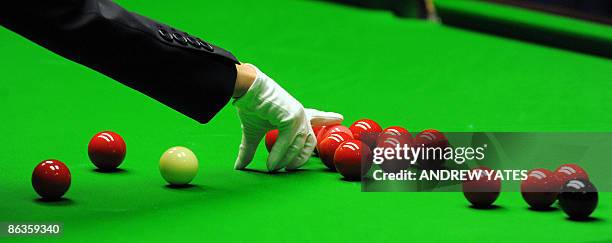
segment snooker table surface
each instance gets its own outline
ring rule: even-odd
[[[611,240],[612,193],[601,191],[599,206],[590,222],[570,222],[559,209],[552,212],[530,212],[518,192],[502,192],[494,210],[471,209],[461,192],[433,193],[361,193],[360,183],[343,181],[337,173],[328,172],[318,158],[314,158],[299,172],[268,174],[264,172],[267,153],[262,142],[249,171],[235,171],[233,165],[241,135],[236,110],[229,104],[208,124],[202,125],[111,79],[58,56],[3,28],[0,32],[1,74],[0,102],[4,108],[0,129],[3,152],[0,156],[0,195],[0,222],[60,222],[64,224],[63,235],[56,237],[13,237],[0,240],[28,241],[55,240],[78,242],[85,240],[112,241],[307,241],[469,241],[525,242],[543,240],[558,242],[598,242]],[[320,1],[130,1],[117,1],[128,9],[192,33],[232,51],[241,61],[253,63],[276,80],[306,106],[344,114],[345,126],[362,117],[374,119],[383,126],[400,125],[414,131],[433,128],[445,131],[612,131],[612,60],[449,27],[419,20],[400,19],[387,12],[361,9]],[[72,184],[63,201],[52,203],[38,201],[30,182],[32,170],[37,163],[50,157],[65,161],[72,173]],[[177,145],[188,146],[200,159],[200,170],[191,188],[167,188],[158,171],[158,159],[166,149]],[[87,144],[92,135],[103,130],[112,130],[122,135],[128,145],[126,158],[118,173],[97,173],[87,156]]]

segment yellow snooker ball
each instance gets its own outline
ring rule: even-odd
[[[159,165],[161,176],[171,185],[185,185],[191,182],[196,175],[198,170],[198,160],[194,153],[188,148],[180,146],[176,146],[169,149],[162,154]]]

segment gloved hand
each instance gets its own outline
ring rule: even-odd
[[[241,122],[243,136],[235,166],[235,169],[244,169],[252,160],[258,146],[266,132],[275,128],[279,130],[278,138],[269,155],[267,162],[268,171],[276,171],[282,168],[289,170],[296,169],[305,164],[311,155],[316,145],[316,139],[311,126],[316,126],[338,124],[342,122],[343,116],[336,113],[319,111],[312,109],[307,109],[272,79],[267,76],[254,66],[250,64],[256,71],[256,78],[252,85],[244,95],[233,102],[238,111]]]

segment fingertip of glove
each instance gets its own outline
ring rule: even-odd
[[[268,172],[273,173],[278,171],[282,168],[281,167],[280,163],[276,162],[277,163],[269,162],[268,161],[267,166]]]
[[[281,168],[272,168],[268,167],[267,170],[268,168],[268,173],[272,173],[271,174],[278,172]]]
[[[299,169],[302,165],[289,165],[284,169],[287,171],[295,171],[299,170]]]
[[[243,170],[246,166],[247,165],[241,162],[243,161],[237,160],[234,165],[234,169],[237,170]]]

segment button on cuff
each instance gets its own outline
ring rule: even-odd
[[[157,32],[160,37],[165,40],[169,42],[172,42],[172,38],[169,33],[165,30],[160,28]]]
[[[194,37],[187,35],[185,37],[189,45],[193,46],[194,47],[200,49],[198,48],[202,48],[199,44],[197,40]]]
[[[187,45],[187,41],[181,34],[174,32],[176,33],[172,33],[172,38],[180,44],[183,45]]]
[[[213,52],[214,50],[214,48],[209,44],[205,42],[198,38],[197,41],[199,45],[208,51]]]

